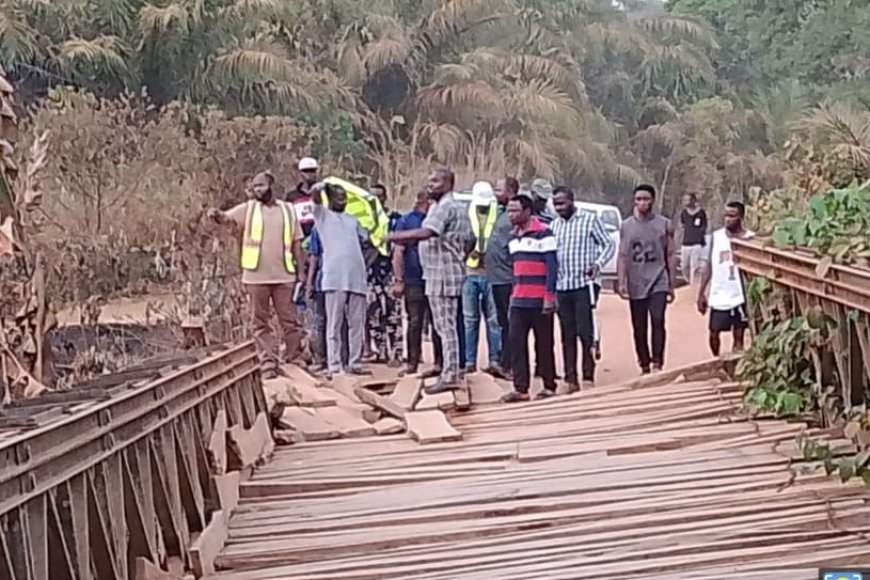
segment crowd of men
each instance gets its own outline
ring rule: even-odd
[[[247,200],[227,211],[209,210],[213,220],[235,223],[243,230],[241,252],[242,281],[250,293],[254,337],[262,354],[264,377],[279,373],[278,352],[270,328],[273,309],[284,336],[286,361],[309,365],[329,377],[337,373],[368,375],[367,361],[405,367],[402,372],[438,379],[425,389],[429,395],[462,388],[464,374],[476,371],[481,321],[484,327],[487,351],[484,372],[513,382],[513,390],[504,395],[504,402],[528,401],[533,373],[543,380],[539,398],[553,397],[557,388],[554,330],[556,316],[561,330],[565,383],[569,393],[596,382],[594,310],[599,298],[602,268],[617,254],[618,295],[628,300],[638,364],[643,374],[661,370],[664,365],[667,305],[673,301],[676,276],[675,228],[670,220],[655,212],[655,188],[644,184],[633,189],[633,213],[621,224],[619,248],[597,215],[577,209],[573,190],[538,179],[525,189],[512,177],[474,183],[470,205],[456,199],[454,174],[446,168],[433,171],[407,214],[388,211],[385,186],[370,187],[388,219],[387,236],[378,243],[348,208],[349,188],[320,179],[317,161],[306,157],[297,164],[303,180],[285,196],[278,194],[273,175],[264,172],[251,179]],[[721,331],[734,330],[736,347],[741,349],[746,321],[744,291],[730,255],[730,239],[752,235],[743,226],[744,206],[736,202],[727,204],[725,227],[713,233],[711,246],[706,249],[706,216],[693,196],[687,196],[681,218],[683,272],[701,272],[697,307],[703,312],[710,308],[710,346],[718,355]],[[422,344],[428,323],[432,325],[433,367],[423,370]],[[300,319],[307,321],[311,360],[305,360]],[[534,336],[535,370],[529,368],[529,335]],[[403,337],[403,310],[407,320],[407,335]]]

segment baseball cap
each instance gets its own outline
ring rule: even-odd
[[[311,157],[305,157],[299,160],[298,169],[301,171],[313,170],[317,170],[319,167],[317,160]]]
[[[535,197],[531,190],[527,189],[522,189],[517,193],[516,197],[519,198],[525,198],[531,201],[534,201]]]
[[[534,195],[543,200],[549,200],[553,195],[553,187],[551,183],[545,179],[541,178],[536,178],[531,185],[531,190]]]
[[[484,181],[477,181],[472,188],[472,203],[475,205],[489,205],[494,199],[494,193],[492,185],[488,182]]]

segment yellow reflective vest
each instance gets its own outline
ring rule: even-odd
[[[478,255],[482,256],[485,252],[497,218],[497,201],[490,202],[487,216],[482,228],[480,223],[479,214],[477,210],[480,206],[473,204],[469,205],[469,218],[471,222],[472,230],[476,239],[476,244],[475,249]],[[469,256],[466,261],[466,265],[471,268],[480,268],[480,257]]]
[[[386,238],[388,233],[389,220],[379,200],[368,191],[352,183],[337,177],[331,176],[324,179],[325,183],[342,187],[347,194],[347,203],[345,212],[356,217],[363,229],[369,234],[371,243],[381,255],[385,256],[389,255]],[[324,194],[323,199],[324,206],[328,203]]]
[[[260,259],[264,227],[263,223],[262,202],[255,200],[248,200],[247,206],[241,253],[241,269],[252,271],[257,269]],[[295,222],[291,217],[291,210],[286,202],[276,201],[283,213],[283,227],[284,261],[285,267],[290,274],[295,273],[295,267],[292,250]]]

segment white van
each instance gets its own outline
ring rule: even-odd
[[[614,241],[618,250],[620,241],[620,227],[622,223],[622,216],[620,211],[617,206],[579,201],[575,201],[575,205],[578,210],[594,214],[601,219],[606,229]],[[602,268],[601,275],[603,287],[615,290],[617,282],[617,255],[616,251],[610,261]]]

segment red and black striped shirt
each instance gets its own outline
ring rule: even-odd
[[[526,309],[542,309],[545,300],[554,300],[558,267],[556,240],[551,230],[533,216],[526,229],[522,231],[515,229],[509,247],[513,265],[513,291],[511,297],[511,307]]]

